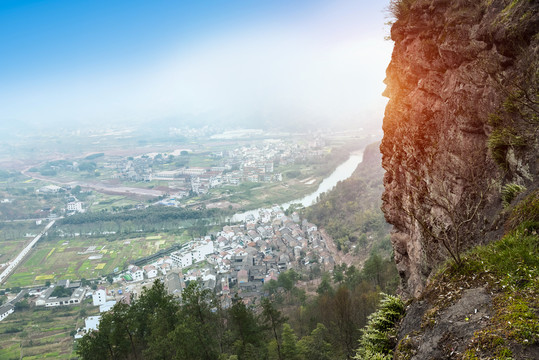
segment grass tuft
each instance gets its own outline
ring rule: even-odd
[[[487,143],[489,149],[492,157],[497,164],[504,170],[508,170],[508,166],[506,156],[507,156],[507,152],[510,148],[515,147],[525,146],[526,143],[522,136],[517,135],[515,131],[510,128],[504,127],[502,128],[496,128],[489,136]]]
[[[531,230],[534,226],[533,224],[539,224],[539,195],[539,190],[535,190],[524,199],[518,203],[513,210],[508,221],[508,225],[510,229],[514,229],[521,224],[528,224],[524,226],[528,226]],[[539,230],[539,225],[535,227],[535,231]]]
[[[517,195],[526,190],[527,189],[523,186],[519,185],[515,183],[511,183],[507,184],[503,187],[501,192],[503,205],[504,207],[508,207],[515,198]]]

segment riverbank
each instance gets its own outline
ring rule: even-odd
[[[286,210],[293,204],[298,204],[304,207],[313,205],[321,194],[331,190],[336,186],[339,181],[345,180],[351,176],[357,167],[363,160],[363,150],[352,152],[347,160],[340,164],[329,176],[322,180],[315,191],[303,197],[288,201],[280,204],[279,206]],[[233,215],[229,220],[233,222],[238,222],[245,221],[248,217],[258,218],[260,215],[260,210],[265,208],[256,208],[258,209],[251,210]]]

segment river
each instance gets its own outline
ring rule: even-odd
[[[348,159],[337,167],[329,176],[322,181],[316,191],[299,199],[293,200],[280,205],[284,210],[288,209],[293,204],[300,204],[305,207],[313,205],[316,202],[319,195],[334,188],[338,182],[349,178],[363,159],[363,150],[351,153]],[[234,222],[240,222],[252,216],[256,219],[259,217],[259,213],[262,208],[257,209],[235,214],[230,220]]]

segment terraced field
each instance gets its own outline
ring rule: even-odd
[[[74,357],[74,340],[70,333],[77,328],[84,326],[84,317],[97,314],[99,308],[91,306],[89,301],[79,306],[75,306],[52,308],[33,308],[16,312],[0,322],[0,360],[17,359],[21,358],[25,359],[69,359]]]

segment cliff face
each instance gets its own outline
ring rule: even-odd
[[[381,147],[386,174],[384,180],[383,208],[387,221],[393,225],[392,241],[397,265],[405,293],[416,296],[420,294],[431,271],[439,262],[451,256],[457,259],[464,249],[478,243],[487,242],[503,231],[504,216],[501,191],[510,184],[520,185],[519,191],[537,189],[539,166],[538,157],[539,99],[538,94],[539,2],[526,0],[404,0],[399,2],[398,18],[391,28],[391,36],[395,43],[392,60],[387,70],[385,95],[389,97],[384,120],[384,136]]]

